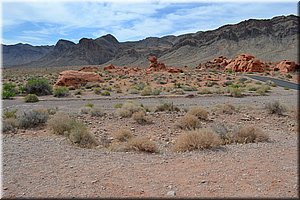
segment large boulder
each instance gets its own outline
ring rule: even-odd
[[[286,73],[290,72],[295,71],[296,67],[296,63],[292,61],[286,60],[284,60],[280,62],[274,67],[274,71],[280,71],[282,73]]]
[[[229,70],[229,69],[236,72],[264,72],[268,67],[266,64],[257,59],[256,60],[254,56],[247,54],[243,54],[239,55],[228,64],[225,68],[225,70]]]
[[[70,70],[66,70],[68,71],[64,71],[59,74],[59,77],[57,81],[54,86],[65,86],[70,87],[68,86],[73,86],[76,88],[80,87],[80,86],[85,84],[89,82],[97,83],[98,82],[104,82],[99,75],[99,74],[93,72],[89,72]]]

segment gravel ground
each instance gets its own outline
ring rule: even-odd
[[[74,146],[64,137],[50,134],[47,129],[20,130],[17,134],[8,134],[2,135],[3,145],[3,196],[13,198],[28,197],[59,197],[165,197],[169,196],[184,197],[244,197],[293,198],[299,197],[298,168],[298,136],[294,130],[290,130],[289,122],[293,120],[287,116],[279,117],[267,117],[266,113],[251,111],[251,106],[260,107],[273,100],[278,100],[292,108],[297,106],[297,92],[293,90],[285,91],[277,88],[268,96],[250,96],[241,98],[205,96],[193,98],[179,98],[167,99],[182,107],[188,107],[193,105],[212,106],[216,104],[229,102],[233,104],[250,106],[250,111],[244,111],[236,115],[222,115],[213,117],[233,123],[252,124],[262,127],[264,131],[268,131],[270,141],[265,143],[257,143],[238,145],[227,145],[215,150],[194,151],[189,153],[176,153],[169,151],[163,151],[158,154],[153,154],[130,152],[111,152],[102,148],[90,149],[85,149]],[[49,107],[58,106],[60,110],[76,113],[87,101],[80,100],[68,101],[43,101],[33,104],[25,104],[19,99],[9,101],[3,101],[3,108],[16,107],[21,110],[42,106]],[[156,115],[152,116],[155,123],[146,127],[134,127],[143,134],[154,135],[159,141],[170,120],[176,120],[175,116],[170,117],[162,115],[156,119]],[[97,134],[96,124],[101,122],[100,133],[104,128],[109,132],[127,123],[131,126],[135,124],[131,121],[122,119],[110,121],[109,119],[93,119],[90,128]],[[124,98],[112,100],[103,99],[90,101],[109,111],[115,103],[124,102]],[[161,99],[137,99],[146,106],[157,105]],[[240,120],[244,114],[255,116],[248,122]]]

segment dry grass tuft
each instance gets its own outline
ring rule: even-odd
[[[141,111],[136,112],[132,114],[132,118],[139,124],[144,124],[149,123],[149,121],[147,117],[146,116],[145,112],[141,110]]]
[[[283,115],[283,113],[287,111],[287,108],[283,105],[278,102],[280,101],[273,101],[275,102],[271,102],[267,104],[266,104],[265,108],[267,109],[270,114],[274,114]]]
[[[220,139],[216,133],[209,129],[197,129],[199,130],[189,131],[184,133],[178,137],[173,148],[174,151],[179,152],[191,151],[199,149],[207,149],[220,146],[222,143],[221,139]]]
[[[114,137],[117,141],[122,142],[126,142],[130,139],[133,138],[133,135],[129,129],[120,129],[114,133]]]
[[[130,101],[128,101],[124,103],[121,108],[117,109],[117,111],[118,115],[125,118],[130,117],[131,117],[133,113],[140,111],[144,111],[144,108],[137,104],[137,103]]]
[[[158,150],[157,144],[154,142],[149,140],[149,139],[142,137],[133,137],[126,143],[125,150],[130,151],[139,151],[151,153],[156,153],[160,152]]]
[[[70,116],[62,112],[57,112],[59,113],[54,114],[52,118],[48,121],[48,127],[54,134],[63,135],[64,135],[65,132],[70,132],[71,129],[74,122],[74,120],[69,117]]]
[[[200,128],[200,123],[199,119],[195,116],[190,114],[186,114],[177,121],[176,126],[177,127],[181,129],[190,130],[197,129],[195,128]]]
[[[249,143],[260,142],[264,142],[269,140],[269,136],[260,129],[256,127],[252,126],[244,126],[239,129],[234,133],[232,135],[232,142],[239,143]]]
[[[208,118],[208,113],[204,108],[200,107],[194,107],[190,109],[187,113],[188,114],[196,116],[197,118],[203,120],[207,120]]]

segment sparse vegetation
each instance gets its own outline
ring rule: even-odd
[[[89,111],[91,116],[94,117],[101,117],[105,115],[105,113],[102,109],[97,107],[94,107],[89,110],[91,111]]]
[[[2,132],[5,133],[11,132],[15,132],[17,127],[18,127],[18,120],[17,122],[16,118],[10,117],[12,118],[6,118],[1,122],[3,122],[2,125]]]
[[[267,103],[265,107],[270,114],[274,114],[283,115],[283,113],[287,111],[287,108],[283,105],[278,102],[280,101],[276,101],[268,103]]]
[[[2,93],[2,98],[5,99],[10,99],[15,96],[17,92],[16,87],[17,86],[13,83],[11,83],[7,82],[9,83],[5,83],[3,84]]]
[[[52,87],[49,83],[47,79],[43,78],[30,78],[25,86],[25,90],[27,94],[35,94],[39,96],[44,95],[48,95],[52,94]]]
[[[181,110],[176,106],[174,106],[173,102],[169,103],[166,102],[162,103],[160,105],[156,106],[155,112],[159,112],[168,111],[172,112],[176,111],[174,112],[178,112]]]
[[[68,87],[62,86],[64,87],[58,87],[54,89],[53,96],[55,97],[60,97],[58,98],[63,97],[69,96],[69,91]]]
[[[128,101],[124,103],[121,108],[118,108],[117,111],[118,115],[122,117],[131,117],[133,113],[140,111],[144,111],[144,108],[139,105],[135,102],[131,101]]]
[[[200,122],[198,118],[199,117],[193,116],[195,115],[186,114],[177,121],[176,126],[177,127],[181,129],[190,130],[197,129],[195,128],[200,128]]]
[[[156,143],[144,137],[134,137],[130,139],[129,140],[125,146],[125,150],[130,151],[138,151],[150,153],[159,153],[158,148]]]
[[[230,86],[229,91],[232,97],[242,97],[243,96],[242,91],[239,87],[231,87]]]
[[[178,137],[173,148],[174,151],[179,152],[191,151],[199,149],[208,149],[216,147],[219,147],[222,143],[221,139],[220,139],[216,133],[209,129],[197,129],[197,130],[185,132]]]
[[[207,120],[208,118],[208,112],[203,108],[199,106],[198,107],[194,107],[190,109],[187,113],[188,114],[196,116],[197,118],[203,120]]]
[[[248,143],[259,142],[263,142],[268,141],[268,135],[258,128],[253,126],[245,126],[240,128],[239,128],[237,132],[233,133],[233,141],[236,143]]]
[[[146,116],[145,112],[141,110],[139,111],[138,111],[132,114],[132,118],[139,124],[144,124],[149,123],[149,121],[147,117]]]
[[[130,130],[128,129],[120,129],[113,134],[115,135],[113,135],[116,140],[120,142],[126,142],[130,139],[134,137]]]
[[[63,135],[66,133],[64,132],[70,132],[75,121],[69,117],[70,116],[62,112],[61,112],[54,114],[48,122],[48,127],[54,134]]]
[[[34,94],[29,94],[25,96],[24,99],[25,102],[30,103],[38,102],[39,100],[38,96]]]
[[[49,117],[49,115],[46,109],[36,109],[32,110],[26,111],[24,113],[17,117],[19,122],[19,127],[22,128],[26,128],[24,129],[36,127],[40,125],[42,125],[46,123]]]
[[[11,110],[6,109],[3,113],[4,119],[12,118],[16,118],[17,117],[16,112],[17,114],[17,109],[13,109]]]

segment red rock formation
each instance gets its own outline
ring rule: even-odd
[[[158,62],[156,57],[154,56],[149,56],[148,59],[150,61],[150,65],[148,69],[147,68],[147,72],[156,71],[164,71],[172,73],[182,73],[183,71],[183,70],[176,68],[167,68],[165,64],[161,62]]]
[[[241,54],[231,61],[225,68],[225,70],[229,70],[229,69],[236,72],[264,72],[268,67],[268,66],[259,60],[255,59],[255,57],[251,55],[247,54]]]
[[[97,67],[85,66],[87,67],[84,67],[78,70],[78,71],[89,72],[95,72],[99,70],[99,68]]]
[[[178,68],[168,68],[168,72],[171,73],[183,73],[183,70]]]
[[[151,63],[157,63],[157,58],[154,56],[149,56],[148,59]]]
[[[117,68],[113,65],[111,64],[105,67],[104,68],[105,71],[107,71]]]
[[[231,60],[229,60],[225,57],[223,56],[219,56],[219,57],[214,59],[214,60],[206,62],[207,63],[201,64],[201,63],[195,68],[200,70],[203,71],[204,71],[208,69],[213,69],[224,70],[224,69],[228,64]]]
[[[282,73],[286,73],[290,72],[295,71],[296,67],[296,66],[295,62],[287,60],[284,60],[280,62],[274,67],[274,71],[280,71]]]
[[[72,86],[76,87],[76,88],[89,82],[105,82],[100,78],[99,74],[92,72],[87,72],[71,70],[66,70],[68,71],[64,71],[59,74],[59,77],[57,81],[54,86]]]

